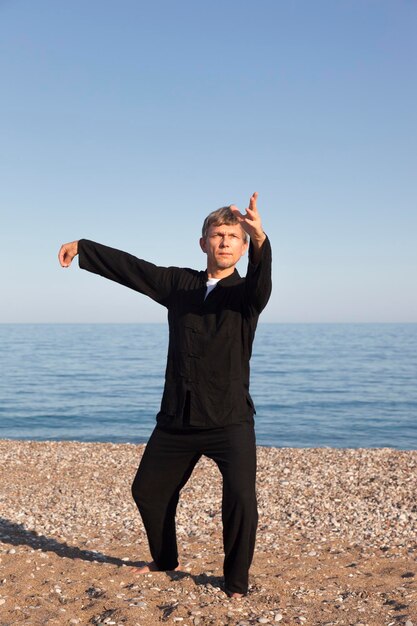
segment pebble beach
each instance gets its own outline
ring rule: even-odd
[[[150,560],[145,533],[129,490],[145,445],[99,443],[4,441],[0,442],[1,463],[0,526],[0,626],[15,624],[153,626],[161,622],[186,626],[274,624],[316,626],[417,626],[417,451],[400,451],[391,449],[275,448],[258,447],[258,482],[259,527],[248,595],[241,599],[228,599],[222,588],[221,480],[216,465],[203,457],[183,490],[176,517],[181,566],[179,571],[137,575],[134,568]]]

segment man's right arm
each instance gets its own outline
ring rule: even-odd
[[[171,267],[160,267],[122,251],[85,239],[62,245],[59,254],[59,261],[63,267],[69,267],[74,257],[79,253],[79,264],[80,268],[102,276],[148,296],[157,302],[166,306],[173,291],[176,287],[181,270]]]

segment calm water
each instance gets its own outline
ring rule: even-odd
[[[417,449],[417,324],[292,325],[280,324],[261,324],[258,329],[252,361],[252,393],[257,409],[256,424],[258,445],[308,447],[324,446],[341,447],[392,447],[400,449]],[[164,324],[110,325],[0,325],[0,437],[38,440],[63,439],[88,441],[145,442],[152,431],[162,392],[167,344],[167,329]]]

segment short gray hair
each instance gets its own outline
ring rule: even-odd
[[[206,240],[210,226],[215,225],[215,226],[228,225],[240,225],[238,218],[234,214],[231,210],[230,206],[224,206],[212,212],[205,218],[202,229],[202,238]],[[248,236],[241,226],[244,241],[247,242]]]

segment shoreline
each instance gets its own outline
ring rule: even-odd
[[[0,443],[11,443],[56,444],[102,445],[129,446],[145,446],[152,433],[152,430],[147,437],[143,437],[144,441],[136,441],[138,442],[129,441],[96,440],[52,438],[50,439],[23,437],[0,437]],[[273,444],[257,444],[256,449],[279,450],[302,450],[309,451],[313,450],[318,451],[325,450],[348,451],[356,452],[365,451],[389,451],[417,453],[417,446],[413,448],[402,448],[394,446],[366,446],[362,447],[325,445],[315,446],[277,446]]]
[[[388,448],[279,448],[258,446],[258,492],[259,524],[248,597],[232,602],[222,591],[221,482],[217,467],[207,459],[201,459],[181,495],[177,513],[177,528],[181,567],[180,572],[135,575],[132,566],[149,560],[146,536],[129,490],[145,444],[59,441],[0,440],[1,467],[0,526],[0,615],[2,624],[90,624],[108,623],[147,626],[163,621],[184,626],[269,623],[294,624],[367,624],[371,626],[417,623],[417,451]]]

